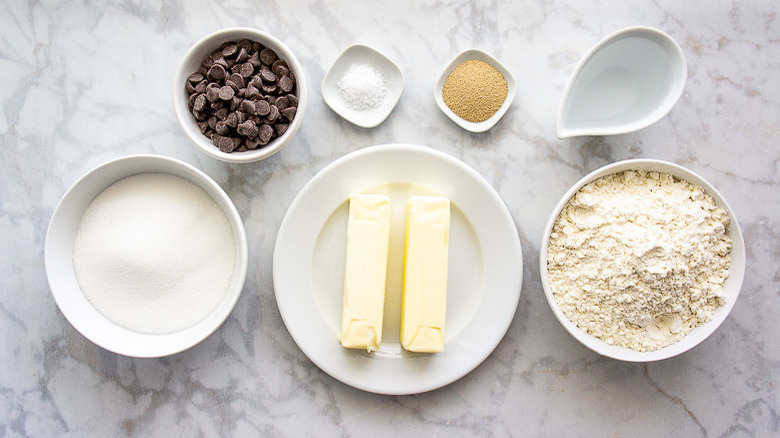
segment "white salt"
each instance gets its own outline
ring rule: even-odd
[[[224,297],[231,281],[235,262],[235,242],[227,217],[206,192],[186,179],[168,174],[150,173],[128,177],[110,186],[94,199],[83,215],[75,240],[73,256],[74,269],[81,289],[92,305],[108,319],[123,327],[136,332],[154,334],[174,333],[190,327],[207,317]]]
[[[384,76],[377,68],[366,64],[358,63],[353,63],[347,69],[344,74],[337,83],[337,86],[339,94],[349,108],[358,111],[366,111],[380,106],[387,93],[387,89]]]

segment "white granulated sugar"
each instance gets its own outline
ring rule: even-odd
[[[642,351],[656,350],[677,342],[694,328],[710,320],[714,311],[725,302],[722,287],[728,275],[731,240],[727,235],[729,216],[699,187],[665,173],[638,171],[626,171],[603,177],[582,187],[565,206],[554,225],[549,242],[547,265],[554,296],[566,316],[582,330],[611,344]]]
[[[353,63],[347,69],[336,85],[340,96],[343,99],[347,106],[356,111],[366,111],[379,106],[387,93],[384,75],[375,67],[361,63]]]
[[[184,178],[166,174],[150,173],[127,177],[110,186],[94,199],[83,215],[74,245],[73,264],[80,287],[91,304],[108,319],[123,327],[136,332],[154,334],[172,333],[191,327],[209,315],[224,297],[231,281],[235,262],[235,244],[229,220],[210,196],[202,189]]]

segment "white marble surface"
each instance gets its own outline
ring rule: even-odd
[[[780,311],[780,62],[780,3],[768,0],[728,1],[608,1],[466,2],[435,0],[420,2],[95,1],[85,2],[11,0],[0,5],[0,133],[2,140],[0,186],[0,437],[92,436],[392,436],[414,431],[431,435],[504,436],[772,436],[780,426],[777,381],[780,368],[777,315]],[[275,303],[271,277],[272,246],[283,215],[301,185],[332,160],[366,146],[391,142],[423,144],[448,152],[474,167],[501,193],[515,220],[523,245],[525,275],[519,308],[509,331],[494,353],[476,370],[447,387],[422,395],[389,397],[365,393],[335,381],[307,360],[285,329]],[[684,355],[658,363],[630,364],[599,357],[572,339],[552,316],[540,286],[537,258],[542,229],[558,197],[581,176],[606,163],[630,157],[662,158],[687,166],[712,182],[733,206],[746,238],[748,262],[742,293],[729,318],[711,338]],[[48,219],[64,191],[83,173],[106,160],[134,153],[155,153],[182,159],[204,170],[226,189],[244,218],[252,263],[243,295],[226,323],[203,343],[172,357],[144,360],[118,356],[93,345],[67,324],[50,295],[41,255]],[[299,55],[313,93],[303,126],[289,147],[264,162],[238,166],[215,161],[194,150],[176,124],[170,103],[172,74],[180,57],[195,40],[214,30],[235,25],[254,26],[280,37]],[[554,120],[565,83],[581,55],[603,35],[637,23],[661,28],[680,42],[690,67],[685,93],[669,115],[651,127],[627,136],[557,140]],[[436,109],[431,91],[437,74],[456,53],[473,46],[488,51],[502,61],[518,80],[517,98],[504,119],[485,135],[468,134]],[[355,128],[326,107],[319,93],[320,81],[339,52],[351,43],[368,43],[400,64],[407,82],[399,105],[383,124],[373,129]]]

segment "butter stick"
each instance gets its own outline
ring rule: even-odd
[[[448,258],[448,242],[450,223],[450,203],[447,198],[431,196],[416,196],[409,198],[407,206],[402,304],[400,333],[402,347],[408,351],[430,353],[443,351],[446,307]]]
[[[339,340],[343,348],[364,349],[370,352],[379,348],[382,341],[382,331],[387,263],[388,258],[391,205],[388,197],[374,194],[355,194],[350,197],[343,299],[342,322]]]

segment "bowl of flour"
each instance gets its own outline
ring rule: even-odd
[[[193,166],[171,158],[151,155],[136,155],[110,161],[89,171],[68,190],[53,213],[47,232],[44,253],[45,269],[52,294],[62,313],[75,329],[94,343],[112,352],[133,357],[160,357],[177,353],[193,346],[214,332],[230,314],[242,291],[247,269],[247,243],[241,218],[229,197],[215,181]]]
[[[633,159],[613,163],[596,170],[578,181],[561,199],[553,211],[545,229],[540,252],[540,272],[544,291],[553,313],[570,334],[587,347],[604,356],[631,362],[651,362],[676,356],[698,345],[714,332],[728,316],[739,295],[745,268],[745,250],[742,234],[733,212],[725,200],[712,185],[695,173],[674,163],[649,159]]]

